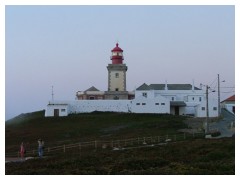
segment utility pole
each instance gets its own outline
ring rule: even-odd
[[[219,73],[218,76],[218,117],[220,117],[221,113],[220,100],[220,82]]]
[[[208,101],[208,90],[209,88],[207,84],[206,87],[206,126],[205,133],[206,135],[209,131],[209,123],[208,125],[209,121],[208,123],[209,119],[209,114]]]

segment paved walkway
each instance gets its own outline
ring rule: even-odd
[[[5,163],[12,162],[25,162],[25,161],[30,159],[34,159],[34,157],[26,157],[22,159],[21,157],[5,157]]]
[[[235,116],[226,110],[224,109],[222,109],[222,114],[224,118],[221,120],[217,122],[211,123],[209,126],[210,129],[218,129],[221,133],[221,135],[216,138],[228,137],[232,137],[235,132],[235,127],[234,129],[233,124],[235,124]]]

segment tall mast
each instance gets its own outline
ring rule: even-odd
[[[51,93],[52,97],[52,101],[54,101],[54,96],[53,85],[52,87],[52,95]]]

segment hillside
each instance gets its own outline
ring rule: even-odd
[[[200,137],[197,138],[191,135],[192,138],[178,141],[174,143],[165,143],[159,146],[157,141],[152,139],[146,143],[151,143],[155,142],[155,146],[142,146],[140,142],[127,144],[126,148],[115,152],[111,146],[105,149],[100,146],[90,146],[85,148],[69,149],[52,153],[46,153],[46,158],[42,159],[37,158],[20,163],[6,163],[6,174],[235,174],[235,139],[231,138],[207,140]],[[160,136],[167,137],[174,135],[177,137],[183,135],[177,130],[188,127],[184,123],[187,117],[179,116],[152,114],[103,113],[99,112],[84,114],[77,114],[66,117],[44,117],[44,111],[40,111],[27,114],[23,114],[11,120],[6,122],[6,153],[11,152],[17,152],[20,144],[23,140],[27,145],[27,149],[37,149],[37,139],[40,138],[44,139],[46,148],[50,147],[59,146],[82,142],[93,141],[97,142],[104,141],[120,140],[124,139]],[[120,143],[122,147],[125,145]],[[31,156],[38,156],[32,154]]]
[[[41,138],[45,140],[45,143],[50,146],[61,144],[64,142],[74,143],[73,142],[97,140],[102,139],[106,140],[113,139],[120,139],[136,137],[173,134],[178,133],[176,130],[187,127],[183,122],[186,118],[169,115],[149,114],[138,114],[116,113],[106,113],[96,112],[92,113],[71,115],[67,117],[50,117],[44,118],[44,111],[34,112],[35,113],[24,114],[6,122],[6,151],[14,149],[12,148],[17,148],[22,141],[29,143],[31,147],[37,145],[37,139]]]

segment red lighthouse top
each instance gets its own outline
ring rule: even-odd
[[[112,64],[122,64],[123,59],[124,61],[123,55],[123,51],[119,46],[118,48],[118,43],[116,43],[116,47],[115,48],[111,50],[112,54],[111,58],[112,62]]]
[[[114,49],[113,48],[111,52],[115,51],[118,52],[123,52],[123,50],[119,47],[117,46],[120,44],[116,43],[116,47]]]

